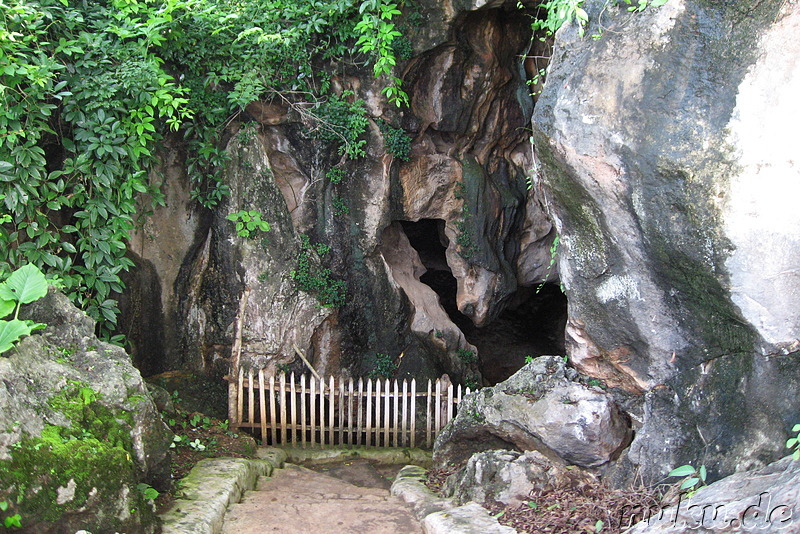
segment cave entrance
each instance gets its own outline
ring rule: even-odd
[[[567,299],[557,283],[547,283],[539,287],[521,287],[508,300],[505,309],[490,324],[477,328],[469,318],[458,310],[456,302],[457,290],[457,281],[447,263],[445,254],[449,241],[444,233],[445,221],[440,219],[422,219],[418,221],[399,221],[404,231],[426,269],[420,280],[436,292],[440,303],[450,318],[463,333],[466,339],[478,349],[481,374],[490,386],[506,379],[523,366],[527,356],[565,353],[565,328],[567,317]]]

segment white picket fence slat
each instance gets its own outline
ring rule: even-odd
[[[428,380],[424,391],[417,391],[417,380],[358,379],[357,384],[353,378],[301,376],[283,374],[267,376],[262,368],[256,372],[240,370],[237,377],[230,380],[236,396],[229,396],[229,411],[232,427],[248,429],[259,434],[263,444],[309,447],[323,446],[413,447],[417,445],[417,403],[419,398],[425,397],[425,444],[429,449],[442,429],[456,414],[462,399],[461,385],[455,390],[449,380]],[[470,388],[464,388],[463,395],[470,394]]]

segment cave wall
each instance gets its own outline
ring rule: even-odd
[[[776,0],[752,6],[739,2],[670,0],[665,6],[635,14],[606,9],[601,1],[587,1],[591,24],[583,38],[572,24],[558,32],[546,88],[535,103],[528,93],[524,57],[530,48],[529,20],[515,3],[423,2],[416,7],[423,24],[406,26],[415,56],[398,65],[411,106],[400,111],[385,103],[369,71],[346,67],[331,81],[366,102],[370,117],[366,158],[343,163],[337,150],[308,136],[301,113],[275,102],[254,102],[229,128],[225,137],[231,160],[224,178],[233,195],[212,212],[192,207],[180,147],[166,147],[166,206],[147,216],[131,247],[143,269],[132,303],[161,298],[136,309],[161,308],[162,328],[139,328],[164,340],[150,342],[150,369],[189,368],[217,375],[226,374],[237,332],[236,318],[245,292],[241,358],[245,366],[301,365],[294,356],[296,345],[321,372],[363,376],[374,369],[378,352],[391,355],[399,366],[396,376],[436,377],[447,371],[456,382],[500,380],[502,375],[462,356],[479,349],[473,329],[489,332],[485,339],[501,339],[519,306],[541,282],[567,290],[566,350],[573,365],[609,386],[633,419],[635,441],[606,474],[623,485],[635,474],[651,483],[682,462],[705,463],[714,476],[767,463],[781,453],[786,434],[800,412],[798,269],[800,227],[790,208],[800,183],[794,151],[791,119],[798,117],[798,12]],[[330,246],[328,255],[311,259],[348,284],[345,305],[327,308],[291,280],[302,246],[301,237]],[[430,265],[424,246],[414,247],[407,231],[421,221],[437,221],[436,241],[444,250],[444,264]],[[273,228],[252,239],[238,237],[226,215],[242,209],[258,209]],[[388,151],[378,120],[401,126],[413,139],[409,160],[401,161]],[[456,284],[451,296],[437,290],[433,272]],[[336,185],[324,176],[334,164],[345,170],[345,179]],[[557,269],[549,267],[555,236],[560,240]],[[546,319],[558,326],[563,314]]]
[[[230,160],[224,179],[233,194],[212,212],[190,207],[188,180],[178,165],[170,168],[166,206],[151,214],[132,245],[141,264],[154,267],[160,281],[164,326],[163,356],[153,353],[150,358],[164,360],[150,368],[186,367],[216,375],[224,374],[235,342],[239,306],[245,291],[249,291],[243,321],[241,362],[247,366],[298,364],[295,345],[322,371],[364,376],[374,369],[377,353],[391,354],[399,365],[398,376],[436,377],[446,372],[457,381],[481,381],[481,365],[462,354],[477,351],[447,314],[441,298],[419,279],[427,272],[403,231],[400,221],[442,220],[446,265],[457,286],[453,305],[473,325],[488,326],[513,300],[517,289],[557,278],[556,269],[548,268],[554,232],[536,192],[527,189],[525,179],[532,155],[528,138],[533,101],[528,92],[522,58],[530,46],[529,21],[513,3],[493,2],[486,5],[424,3],[415,8],[424,23],[406,27],[416,55],[398,66],[411,107],[399,111],[380,98],[380,86],[366,69],[344,68],[331,80],[336,90],[351,90],[366,103],[370,117],[366,158],[344,162],[335,149],[308,135],[308,123],[298,111],[276,102],[255,102],[228,128],[226,139]],[[330,253],[313,261],[331,270],[332,278],[347,282],[346,304],[337,308],[321,306],[314,295],[298,290],[291,273],[296,269],[303,233],[312,242],[330,246]],[[238,237],[226,215],[242,210],[258,209],[273,228],[254,240]],[[413,140],[409,159],[403,162],[388,151],[379,124],[380,119],[402,127]],[[334,185],[324,174],[336,164],[346,172],[342,182]],[[170,150],[167,161],[180,160],[179,150]]]
[[[674,0],[633,17],[604,13],[601,1],[587,5],[592,22],[602,15],[606,30],[598,41],[578,37],[575,26],[559,31],[546,86],[534,112],[534,141],[545,170],[543,182],[563,248],[559,270],[569,298],[568,353],[577,369],[641,397],[640,406],[631,408],[638,432],[626,459],[629,474],[636,472],[647,482],[657,481],[673,467],[689,462],[706,464],[715,476],[764,464],[781,456],[787,433],[800,413],[799,318],[800,225],[790,205],[800,182],[795,149],[789,145],[799,109],[795,94],[800,87],[799,48],[794,36],[800,27],[800,12],[786,3],[702,2]],[[602,30],[595,22],[588,35]]]

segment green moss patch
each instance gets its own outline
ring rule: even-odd
[[[21,514],[23,527],[39,523],[60,523],[67,514],[82,513],[82,527],[100,531],[124,530],[133,523],[140,523],[143,517],[154,517],[141,492],[137,491],[130,433],[130,413],[119,416],[98,402],[98,394],[85,384],[73,383],[49,401],[50,407],[70,418],[70,426],[46,425],[40,436],[26,438],[11,447],[11,459],[0,461],[0,500],[8,500],[15,513]]]

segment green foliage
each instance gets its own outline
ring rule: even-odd
[[[397,4],[390,3],[385,0],[364,0],[358,9],[362,17],[353,30],[359,35],[356,45],[361,53],[372,53],[375,57],[373,71],[376,78],[384,75],[388,76],[392,83],[381,91],[389,101],[399,107],[408,105],[408,95],[401,89],[402,81],[398,78],[391,76],[391,72],[397,61],[394,50],[394,40],[402,35],[391,21],[396,16],[401,14]]]
[[[699,488],[698,484],[701,486],[706,484],[707,471],[705,465],[701,465],[699,469],[694,468],[692,465],[687,464],[674,469],[669,473],[668,477],[684,477],[684,479],[680,486],[680,490],[689,489],[694,490]]]
[[[346,297],[346,282],[332,279],[330,269],[321,267],[319,261],[330,252],[330,246],[322,244],[311,245],[310,238],[304,234],[300,236],[300,250],[296,269],[289,274],[300,290],[314,294],[323,307],[340,307],[344,305]]]
[[[319,104],[316,111],[318,119],[317,128],[311,133],[319,138],[337,144],[339,153],[351,158],[358,158],[366,156],[365,147],[367,142],[364,136],[368,129],[369,121],[363,100],[347,101],[354,94],[350,91],[344,91],[341,96],[333,95],[327,100]]]
[[[639,0],[635,3],[631,0],[621,0],[630,7],[626,9],[631,12],[640,12],[644,10],[649,7],[660,7],[666,4],[668,0]]]
[[[0,109],[0,189],[6,212],[0,232],[0,271],[6,272],[25,263],[35,264],[50,275],[59,277],[69,298],[96,320],[104,320],[113,327],[118,311],[110,292],[122,290],[119,272],[131,266],[125,255],[125,243],[133,226],[137,197],[147,192],[157,204],[162,198],[148,177],[147,170],[154,161],[154,148],[168,130],[175,130],[190,113],[185,107],[185,93],[164,70],[155,50],[164,42],[163,30],[171,20],[176,3],[170,2],[155,9],[135,1],[72,3],[50,0],[10,0],[3,7],[0,47],[4,75],[1,88],[4,104]]]
[[[794,449],[792,455],[795,460],[800,460],[800,424],[793,425],[792,432],[797,432],[797,436],[792,438],[788,439],[785,446],[791,450]]]
[[[463,348],[459,348],[456,352],[459,357],[464,363],[468,364],[472,364],[477,362],[477,356],[475,352],[471,350]]]
[[[543,19],[535,19],[531,26],[534,32],[544,30],[547,35],[552,35],[564,24],[576,20],[579,26],[579,35],[583,37],[584,31],[584,27],[588,20],[588,15],[585,10],[581,7],[584,0],[549,0],[538,6],[546,10],[546,17]]]
[[[411,145],[412,139],[403,129],[394,127],[384,121],[380,121],[379,126],[383,135],[387,152],[393,155],[398,159],[402,161],[408,161],[410,157]]]
[[[343,180],[344,176],[344,171],[339,168],[335,167],[330,169],[326,172],[326,176],[332,184],[337,185]]]
[[[478,247],[475,240],[473,239],[472,214],[466,205],[462,208],[461,219],[456,222],[456,227],[458,231],[456,242],[459,245],[461,254],[464,258],[468,259],[478,252]]]
[[[535,359],[535,357],[531,355],[526,355],[524,359],[525,364],[529,364],[530,363]]]
[[[148,484],[144,483],[137,483],[137,489],[142,495],[146,501],[152,502],[157,499],[160,494],[157,490]]]
[[[381,353],[377,353],[375,359],[375,369],[369,372],[368,377],[371,378],[385,378],[383,379],[391,378],[395,373],[399,366],[389,354]]]
[[[382,0],[190,0],[106,0],[75,2],[64,0],[4,0],[0,28],[0,96],[0,203],[0,276],[28,262],[37,266],[50,278],[57,279],[72,301],[97,321],[101,336],[109,337],[119,312],[114,295],[124,290],[120,274],[133,265],[124,253],[138,215],[164,203],[159,175],[153,172],[158,149],[173,131],[186,138],[188,176],[193,184],[192,199],[210,209],[230,194],[221,176],[230,157],[221,146],[224,130],[253,100],[281,100],[299,111],[349,157],[363,157],[368,119],[362,102],[346,102],[347,96],[329,96],[331,76],[318,67],[373,60],[375,76],[389,76],[384,93],[397,106],[408,100],[391,72],[402,44],[391,20],[399,14],[398,6]],[[241,136],[253,135],[252,128],[242,128]]]
[[[343,198],[338,196],[334,196],[332,200],[332,204],[334,209],[334,214],[337,216],[342,216],[350,214],[350,208],[346,204]]]
[[[550,261],[547,268],[546,273],[542,281],[537,288],[536,291],[537,295],[540,292],[546,282],[548,277],[557,260],[558,254],[558,248],[560,244],[560,236],[556,235],[551,245],[550,250]]]
[[[414,53],[412,42],[405,35],[396,36],[392,45],[392,50],[395,56],[398,60],[405,61],[410,59],[413,57]]]
[[[8,529],[13,527],[22,528],[21,515],[17,513],[18,514],[9,515],[5,516],[3,520],[3,526]],[[9,502],[4,500],[0,502],[0,512],[4,512],[8,511],[9,507]]]
[[[464,384],[466,388],[468,388],[473,391],[477,390],[479,388],[479,384],[477,380],[474,378],[468,378],[464,380]]]
[[[30,335],[32,331],[45,327],[46,325],[28,320],[19,320],[18,316],[21,305],[33,302],[43,297],[47,294],[48,285],[44,275],[39,268],[32,264],[28,264],[14,271],[0,286],[0,319],[14,312],[14,318],[10,320],[0,320],[0,354],[10,349],[23,336]]]
[[[229,214],[225,219],[235,222],[235,226],[237,233],[240,237],[249,238],[257,232],[268,232],[271,228],[268,222],[262,220],[262,215],[259,211],[253,210],[241,210],[241,211]]]

